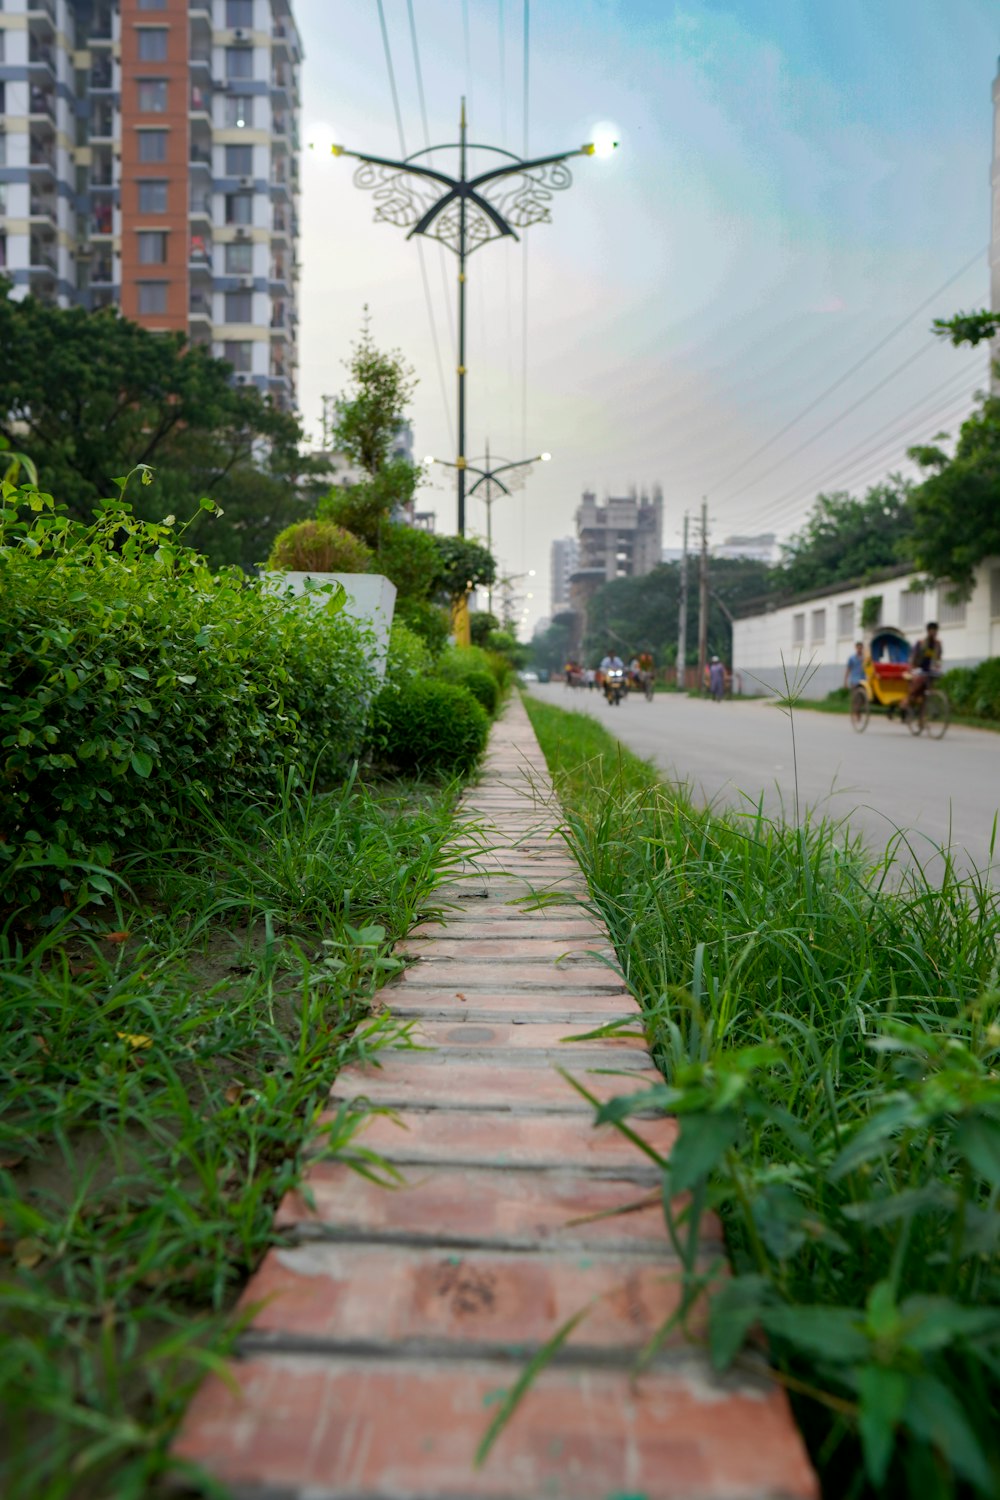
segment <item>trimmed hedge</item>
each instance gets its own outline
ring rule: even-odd
[[[378,695],[373,716],[372,741],[377,757],[402,771],[431,775],[463,774],[473,767],[486,746],[490,724],[488,713],[465,687],[433,679],[413,678],[396,689],[388,688]]]
[[[499,685],[492,674],[479,671],[471,671],[462,678],[460,684],[473,695],[491,717],[495,717],[499,707],[501,695]]]
[[[306,572],[365,573],[371,571],[374,555],[371,548],[362,540],[346,529],[330,521],[311,519],[288,526],[274,540],[267,564],[269,570],[294,570]]]
[[[39,874],[40,887],[53,882],[71,898],[87,899],[80,863],[106,865],[117,851],[162,846],[171,839],[195,798],[254,797],[272,791],[280,775],[334,775],[359,747],[374,687],[365,635],[340,614],[343,593],[294,597],[269,591],[234,567],[214,574],[171,525],[138,522],[127,504],[107,501],[91,527],[68,521],[47,497],[4,484],[0,530],[0,867],[34,847],[36,865],[59,874]]]

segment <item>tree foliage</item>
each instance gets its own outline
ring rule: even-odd
[[[137,497],[137,509],[148,518],[195,510],[202,495],[213,498],[226,514],[223,522],[193,528],[191,540],[204,549],[213,563],[236,562],[246,566],[261,560],[277,530],[300,515],[295,485],[305,465],[298,449],[303,436],[296,416],[279,410],[253,386],[232,387],[230,366],[201,346],[187,346],[182,334],[152,333],[110,309],[89,313],[79,308],[60,309],[32,298],[11,301],[9,283],[0,282],[0,433],[35,460],[46,488],[66,503],[72,516],[85,520],[101,498],[113,492],[115,479],[141,463],[156,465],[156,484]]]
[[[992,339],[1000,332],[1000,311],[977,311],[970,313],[960,313],[947,320],[935,319],[932,326],[934,333],[941,337],[948,338],[956,347],[965,344],[976,347],[980,342]]]
[[[959,592],[967,595],[973,586],[975,566],[986,557],[1000,556],[1000,398],[984,396],[978,409],[963,423],[953,457],[949,457],[937,444],[911,450],[911,455],[929,471],[928,478],[913,491],[912,502],[914,526],[912,547],[915,564],[935,579],[951,581]]]
[[[450,600],[461,599],[469,589],[490,586],[496,579],[496,564],[493,556],[484,545],[469,538],[456,536],[433,536],[438,562],[437,571],[434,581],[434,591],[444,594]]]
[[[337,398],[335,406],[334,440],[338,450],[373,480],[390,462],[391,447],[415,391],[416,383],[413,370],[405,361],[400,351],[383,352],[376,347],[371,336],[367,306],[360,336],[347,363],[352,388]]]
[[[861,499],[843,492],[819,495],[804,526],[783,548],[783,561],[773,577],[773,588],[779,592],[799,593],[860,578],[905,560],[914,525],[910,500],[911,486],[896,475],[868,489]]]

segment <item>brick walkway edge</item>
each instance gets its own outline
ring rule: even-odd
[[[383,995],[397,1015],[415,1020],[423,1050],[383,1051],[380,1067],[347,1069],[336,1080],[331,1107],[361,1095],[393,1112],[373,1117],[362,1138],[405,1174],[405,1187],[383,1189],[338,1163],[314,1163],[303,1194],[290,1194],[276,1216],[288,1245],[270,1250],[242,1301],[260,1305],[225,1381],[210,1375],[191,1404],[174,1452],[203,1466],[241,1500],[796,1500],[814,1500],[819,1491],[782,1391],[764,1375],[719,1378],[700,1345],[676,1337],[637,1381],[630,1372],[637,1352],[677,1304],[679,1282],[656,1201],[623,1216],[593,1217],[656,1196],[656,1167],[610,1127],[593,1128],[591,1109],[554,1069],[561,1064],[601,1097],[632,1089],[656,1076],[640,1038],[573,1041],[602,1023],[636,1015],[635,1002],[600,954],[612,954],[606,929],[580,905],[586,894],[581,872],[560,839],[547,768],[521,702],[515,698],[495,727],[480,781],[465,794],[463,812],[479,832],[463,836],[467,862],[438,894],[448,908],[443,923],[423,925],[401,946],[416,960]],[[591,1310],[529,1391],[480,1470],[473,1457],[502,1394],[566,1319],[588,1304]],[[674,1122],[654,1117],[637,1126],[658,1151],[669,1151]],[[707,1263],[720,1254],[718,1242],[704,1245]]]

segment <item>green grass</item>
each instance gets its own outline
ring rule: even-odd
[[[446,790],[366,788],[352,782],[328,796],[289,786],[274,806],[199,814],[190,843],[153,859],[138,857],[102,878],[109,892],[102,910],[68,911],[47,926],[16,905],[31,871],[9,865],[0,900],[0,1075],[0,1490],[8,1500],[135,1500],[153,1493],[170,1467],[168,1441],[194,1384],[230,1348],[239,1325],[232,1312],[235,1297],[273,1237],[273,1208],[302,1172],[306,1144],[378,1176],[387,1169],[354,1138],[362,1116],[343,1111],[321,1128],[317,1121],[338,1068],[407,1035],[388,1015],[372,1013],[371,998],[399,964],[391,951],[449,864],[441,846],[454,830],[453,795]]]
[[[797,699],[795,708],[847,716],[850,711],[849,698],[844,690],[836,690],[823,699]],[[977,716],[959,714],[952,712],[949,720],[950,724],[996,732],[1000,732],[1000,721]],[[885,712],[873,706],[873,717],[885,717]],[[897,719],[897,723],[901,729],[902,725]]]
[[[565,807],[566,831],[612,934],[624,973],[643,1007],[648,1040],[665,1082],[652,1096],[682,1121],[679,1144],[662,1168],[666,1193],[690,1193],[686,1215],[668,1214],[668,1229],[685,1263],[692,1298],[705,1281],[694,1252],[700,1215],[721,1213],[735,1275],[712,1301],[709,1348],[719,1368],[739,1360],[754,1327],[766,1330],[775,1375],[788,1386],[828,1500],[882,1496],[945,1500],[1000,1493],[1000,1435],[994,1415],[1000,1394],[1000,921],[997,896],[975,879],[961,878],[947,855],[934,883],[911,865],[898,870],[892,848],[872,865],[859,845],[819,820],[797,829],[754,816],[696,808],[623,751],[601,728],[529,698],[527,704]],[[597,1117],[622,1123],[650,1095],[604,1105]]]

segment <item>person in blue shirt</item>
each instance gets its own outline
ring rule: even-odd
[[[855,647],[855,651],[847,660],[843,687],[851,689],[861,684],[865,679],[863,642],[857,641]]]

